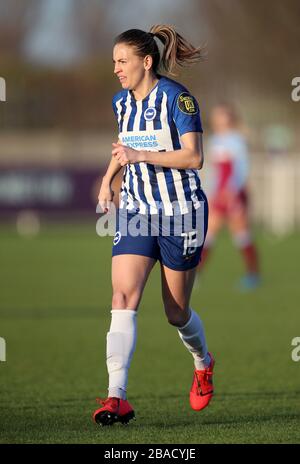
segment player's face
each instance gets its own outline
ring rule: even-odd
[[[223,132],[227,130],[231,129],[232,125],[230,116],[226,110],[226,109],[221,107],[217,107],[212,110],[211,117],[211,125],[214,132]]]
[[[114,73],[116,74],[123,88],[124,89],[135,90],[143,80],[145,76],[144,60],[140,57],[135,54],[135,47],[120,43],[122,44],[116,44],[113,50]]]

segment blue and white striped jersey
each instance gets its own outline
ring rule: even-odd
[[[122,90],[113,97],[113,109],[117,119],[119,128],[119,140],[123,144],[139,150],[158,151],[172,151],[181,149],[180,136],[188,132],[202,132],[200,113],[197,101],[189,93],[184,86],[166,77],[160,76],[158,82],[146,98],[137,102],[130,90]],[[121,188],[121,200],[120,207],[143,214],[156,214],[161,210],[165,215],[169,216],[188,213],[192,206],[197,210],[201,204],[201,184],[197,169],[183,169],[167,168],[147,163],[141,162],[133,164],[126,165]]]

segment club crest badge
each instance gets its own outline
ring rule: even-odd
[[[119,231],[117,231],[114,237],[113,241],[113,245],[117,245],[120,242],[121,238],[121,232]]]
[[[154,120],[154,119],[156,115],[156,109],[153,107],[148,107],[144,112],[144,117],[146,121],[150,121]]]

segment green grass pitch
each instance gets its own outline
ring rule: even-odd
[[[192,357],[184,348],[175,329],[168,324],[163,311],[160,287],[159,264],[155,267],[145,290],[138,316],[138,341],[129,376],[128,398],[135,408],[137,420],[128,426],[98,427],[91,421],[92,412],[96,408],[95,397],[106,397],[107,377],[105,361],[105,338],[110,324],[111,279],[111,238],[98,238],[94,224],[45,226],[37,238],[21,238],[8,226],[0,228],[0,336],[6,339],[7,361],[0,363],[0,443],[174,443],[178,444],[223,443],[300,443],[300,362],[293,362],[291,340],[300,335],[300,290],[298,258],[300,235],[293,235],[280,240],[258,230],[256,234],[262,262],[263,286],[255,292],[244,294],[235,290],[235,284],[243,269],[242,263],[227,234],[222,234],[199,287],[193,291],[192,307],[200,313],[205,325],[209,347],[216,359],[215,378],[216,394],[209,407],[199,413],[190,410],[188,395],[193,373]]]

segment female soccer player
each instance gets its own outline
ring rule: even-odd
[[[208,193],[210,213],[209,218],[208,232],[203,251],[202,260],[197,271],[201,271],[211,250],[218,232],[224,224],[228,226],[236,246],[240,251],[245,262],[246,272],[241,281],[241,289],[252,289],[260,285],[260,280],[257,251],[251,236],[249,220],[247,182],[249,168],[248,153],[246,142],[239,128],[240,123],[238,114],[234,106],[227,103],[222,103],[213,108],[211,115],[211,123],[213,134],[209,139],[208,148],[209,161],[208,178]]]
[[[136,340],[137,311],[147,279],[155,263],[159,260],[161,268],[163,302],[168,321],[176,328],[183,343],[193,356],[195,367],[193,382],[190,393],[190,404],[193,409],[199,411],[207,406],[213,394],[212,376],[214,364],[213,356],[208,352],[202,323],[198,315],[189,305],[192,288],[207,229],[208,215],[207,199],[201,187],[198,171],[203,166],[202,132],[198,103],[184,86],[160,74],[160,69],[170,74],[174,67],[196,62],[202,58],[202,49],[194,47],[189,43],[170,26],[158,25],[151,28],[150,32],[134,29],[126,31],[116,38],[113,51],[114,72],[120,82],[122,90],[113,97],[113,108],[119,127],[119,143],[113,143],[112,158],[102,182],[99,194],[99,204],[104,212],[108,212],[112,205],[113,194],[111,184],[116,174],[125,166],[112,253],[112,316],[110,329],[107,335],[107,366],[109,377],[108,399],[100,401],[103,406],[94,412],[93,418],[96,423],[109,426],[115,422],[127,423],[135,414],[126,397],[128,371],[135,348]],[[138,221],[143,232],[139,235],[132,232]],[[161,43],[161,56],[157,41]]]

